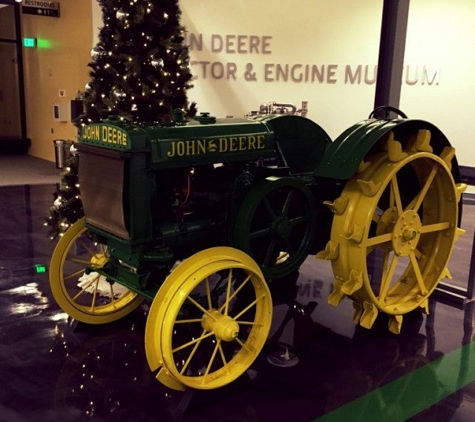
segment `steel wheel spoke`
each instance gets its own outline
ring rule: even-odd
[[[192,359],[203,339],[204,334],[205,336],[206,331],[204,330],[201,335],[198,342],[195,344],[183,367],[180,372],[180,374],[183,374],[186,370]]]
[[[198,338],[192,340],[180,346],[173,349],[172,348],[172,353],[175,353],[188,347],[204,340],[204,339],[214,335],[214,333],[213,332],[209,332],[207,333],[202,335]]]
[[[254,239],[259,238],[266,237],[270,235],[271,231],[270,227],[269,227],[258,230],[254,231],[255,232],[250,233],[250,239]]]
[[[249,282],[251,276],[249,274],[246,278],[233,293],[230,297],[229,300],[230,301],[234,299],[242,288]],[[227,304],[223,304],[220,308],[219,311],[222,312],[226,305]]]
[[[449,229],[452,225],[448,222],[440,222],[442,223],[438,223],[426,225],[422,226],[421,231],[421,233],[428,233],[442,231]]]
[[[78,242],[91,256],[91,257],[95,255],[95,252],[90,249],[85,243],[85,242],[79,239],[78,238]]]
[[[252,350],[243,342],[238,338],[235,338],[235,340],[241,347],[245,349],[249,352],[252,352]]]
[[[243,310],[233,318],[235,321],[241,316],[244,314],[250,309],[256,305],[258,301],[266,297],[264,296],[266,295],[261,295],[261,296],[257,298],[252,302]]]
[[[212,309],[212,301],[210,288],[209,281],[209,277],[206,277],[205,283],[206,287],[206,293],[208,304],[208,309]]]
[[[219,343],[219,350],[222,362],[223,362],[223,367],[225,370],[227,374],[229,374],[231,373],[229,367],[228,368],[228,363],[223,351],[221,343]]]
[[[264,265],[268,266],[274,256],[275,251],[277,242],[275,238],[272,238],[269,245],[267,249],[267,252],[264,261]]]
[[[394,234],[390,233],[386,233],[381,235],[380,235],[369,238],[365,242],[367,247],[378,245],[380,245],[391,241]]]
[[[380,300],[384,300],[387,296],[391,282],[393,278],[396,268],[398,260],[398,255],[394,254],[391,261],[389,268],[383,268],[383,271],[381,279],[381,286],[378,298]],[[387,263],[389,258],[389,251],[384,258],[385,263],[384,267],[387,267]]]
[[[403,207],[397,177],[396,173],[392,178],[391,180],[390,201],[391,206],[395,205],[399,216],[403,213]]]
[[[200,310],[214,320],[216,319],[210,314],[208,310],[207,310],[195,300],[190,296],[189,296],[186,298]]]
[[[264,197],[263,202],[265,207],[268,213],[272,220],[273,221],[277,220],[277,216],[270,203],[268,199]]]
[[[110,288],[110,292],[111,296],[112,305],[115,309],[116,306],[114,294],[113,284],[111,283],[109,283]]]
[[[202,322],[202,318],[191,318],[193,319],[189,319],[177,320],[175,322],[176,324],[193,323],[200,323]]]
[[[263,324],[258,322],[252,321],[244,321],[235,319],[236,322],[240,325],[260,326],[264,325]]]
[[[81,291],[76,294],[72,299],[74,301],[80,296],[95,282],[97,282],[100,276],[99,273],[95,278],[91,280],[84,286],[82,286]]]
[[[308,218],[305,216],[300,216],[290,219],[289,218],[289,223],[290,223],[292,227],[296,227],[300,225],[304,224],[308,222]]]
[[[68,280],[75,277],[79,276],[79,275],[84,273],[84,269],[82,269],[80,270],[75,272],[63,278],[64,281]]]
[[[208,375],[215,358],[219,348],[221,341],[222,340],[218,340],[216,345],[212,353],[210,360],[203,376],[203,380],[202,382],[204,383],[206,378]]]
[[[230,299],[232,283],[232,276],[233,274],[232,269],[230,269],[228,275],[227,286],[226,293],[225,306],[224,315],[228,315]]]
[[[72,262],[80,264],[87,266],[90,265],[90,261],[86,260],[83,260],[75,258],[70,258],[72,259],[68,259],[68,262]]]
[[[424,280],[420,270],[419,264],[413,252],[412,251],[409,255],[417,282],[419,286],[420,290],[423,295],[426,295],[428,291],[424,283]]]
[[[94,312],[95,308],[95,304],[98,291],[98,288],[100,277],[99,275],[96,279],[96,282],[94,287],[92,300],[91,303],[90,311],[93,312]]]
[[[293,190],[290,190],[288,193],[283,206],[282,211],[282,215],[287,215],[291,204],[294,192]]]
[[[101,243],[100,246],[101,254],[106,256],[107,254],[107,245],[105,245]]]
[[[412,209],[415,211],[418,211],[425,197],[432,182],[433,181],[438,169],[438,166],[435,162],[431,170],[429,175],[426,180],[419,194],[419,195],[416,196],[415,200],[416,200],[414,204]]]

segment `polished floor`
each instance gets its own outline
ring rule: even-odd
[[[352,324],[352,304],[346,300],[337,308],[328,305],[326,299],[331,289],[332,277],[328,263],[309,257],[302,266],[299,275],[273,288],[274,320],[268,342],[260,356],[243,377],[220,390],[179,393],[166,388],[156,381],[149,371],[144,352],[143,336],[148,307],[147,302],[121,321],[101,326],[89,326],[72,320],[58,308],[50,293],[47,270],[54,245],[47,237],[44,219],[51,204],[54,185],[0,186],[0,422],[134,421],[247,422],[383,422],[410,421],[467,422],[475,420],[475,354],[473,304],[463,296],[469,279],[475,217],[474,195],[465,195],[463,227],[468,231],[458,242],[449,267],[453,278],[449,282],[456,287],[456,295],[445,293],[434,295],[428,316],[416,313],[405,316],[402,333],[398,336],[389,333],[383,316],[377,320],[371,331]],[[288,359],[280,359],[287,351]],[[274,365],[283,361],[287,366]]]

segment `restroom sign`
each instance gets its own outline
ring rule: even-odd
[[[27,14],[31,14],[40,16],[55,17],[60,17],[60,6],[59,2],[54,2],[42,0],[24,0],[22,4],[22,13]]]

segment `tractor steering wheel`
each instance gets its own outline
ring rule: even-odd
[[[380,111],[384,111],[386,115],[385,114],[385,118],[389,118],[389,113],[392,112],[396,113],[396,114],[402,118],[407,119],[407,115],[400,110],[396,108],[391,106],[386,105],[384,106],[380,106],[374,109],[370,114],[368,118],[370,119],[376,117],[374,116],[380,112]]]

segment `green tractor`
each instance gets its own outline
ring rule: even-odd
[[[336,306],[346,297],[354,301],[354,321],[369,329],[380,312],[389,315],[389,330],[399,333],[404,315],[416,309],[428,312],[428,299],[440,280],[449,275],[447,267],[454,244],[460,234],[461,196],[466,187],[461,182],[454,148],[438,128],[423,120],[369,118],[345,130],[334,142],[320,126],[305,117],[294,115],[271,115],[219,120],[204,112],[190,123],[179,116],[167,124],[146,125],[128,124],[113,116],[101,123],[83,127],[78,148],[80,152],[79,180],[85,216],[68,229],[58,243],[51,259],[50,285],[57,304],[70,316],[88,324],[105,324],[131,313],[144,299],[151,302],[146,324],[145,347],[149,366],[163,384],[175,389],[214,389],[233,382],[250,367],[266,342],[272,322],[272,301],[268,282],[275,283],[297,271],[309,254],[331,262],[334,275],[333,291],[327,300]]]

